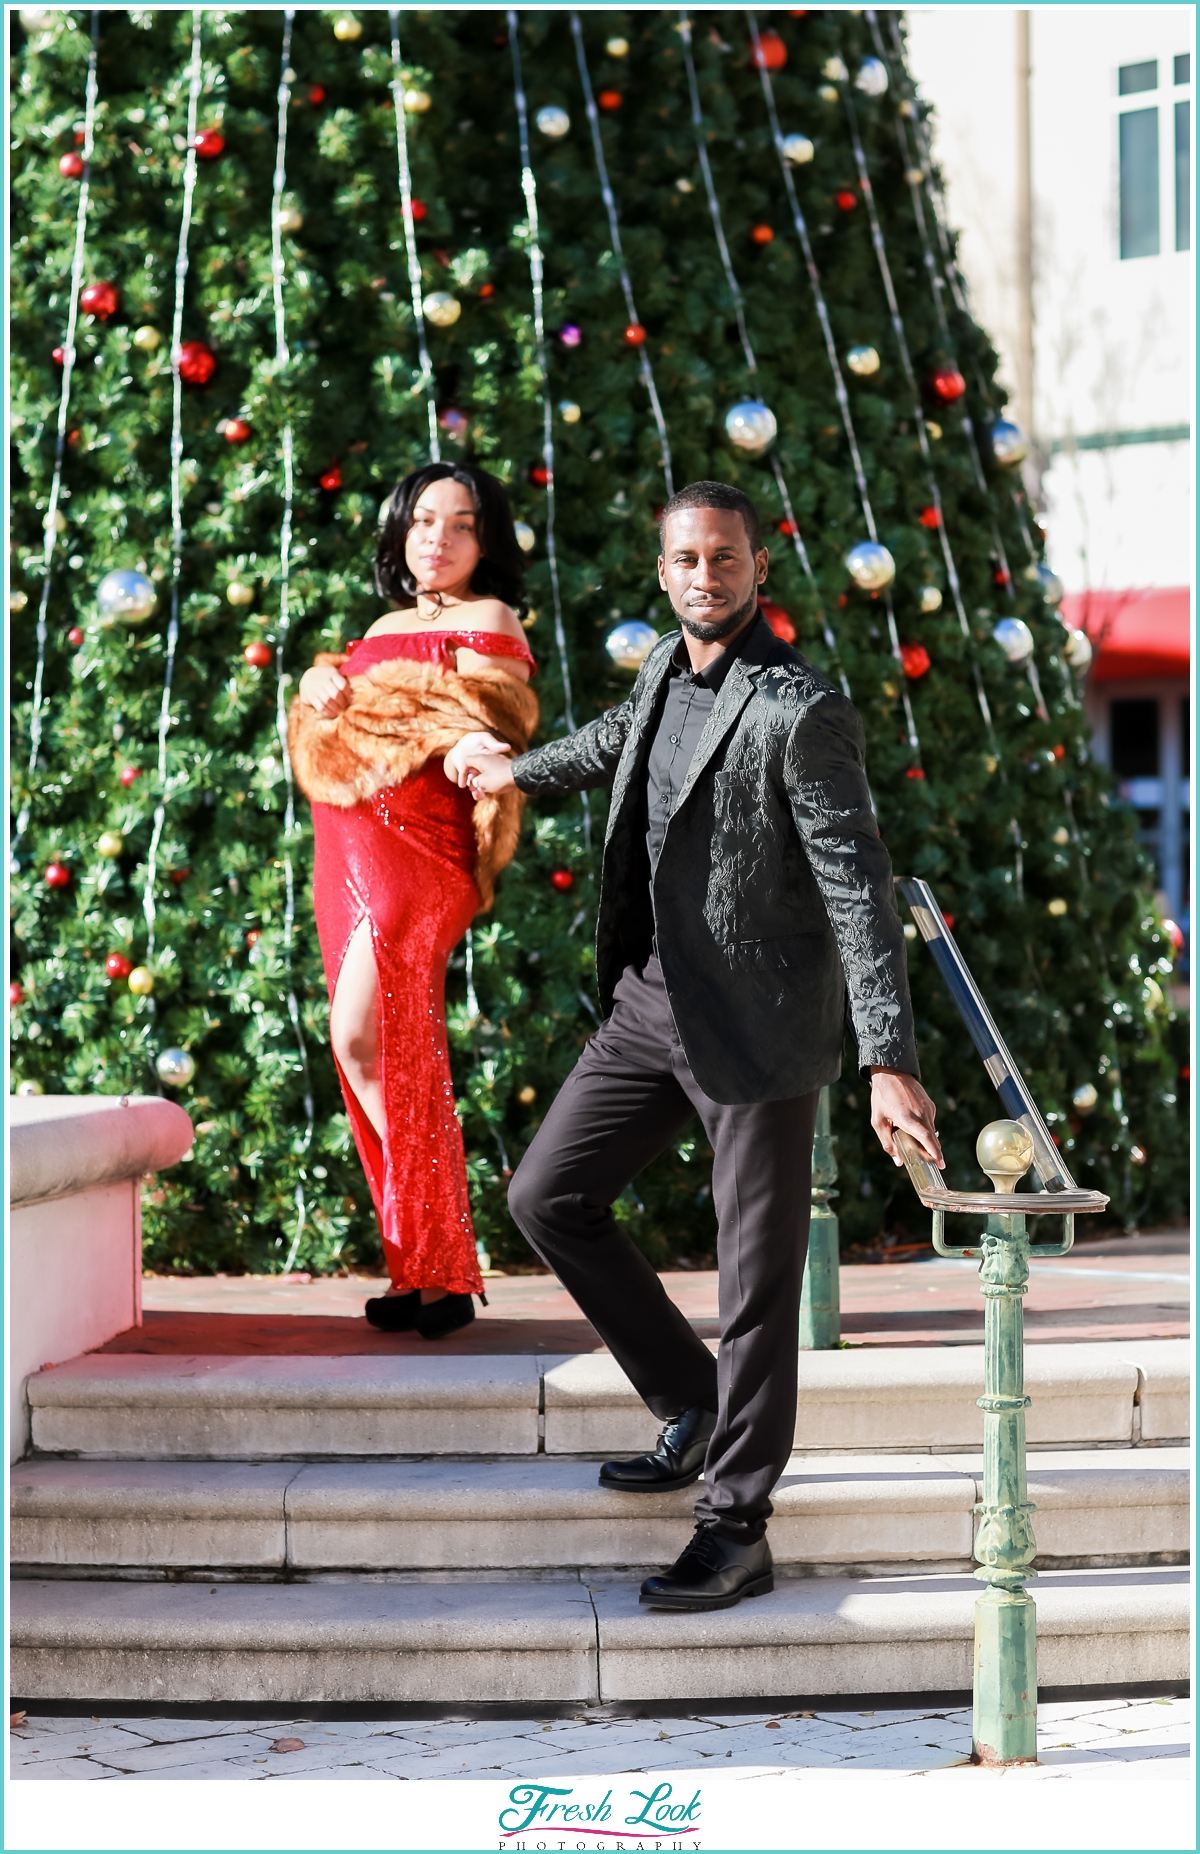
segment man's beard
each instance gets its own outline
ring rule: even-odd
[[[697,641],[707,644],[724,640],[736,632],[757,609],[758,593],[756,587],[748,602],[724,619],[710,623],[694,620],[675,609],[675,613],[685,632]]]

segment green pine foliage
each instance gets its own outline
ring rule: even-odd
[[[370,581],[377,509],[390,486],[429,452],[400,212],[387,14],[363,13],[357,39],[336,36],[337,14],[300,9],[295,20],[284,205],[303,220],[284,235],[288,365],[275,367],[271,203],[283,14],[205,11],[200,129],[220,129],[224,151],[198,163],[182,336],[212,346],[216,374],[182,395],[184,541],[165,783],[156,771],[171,581],[171,327],[185,162],[191,13],[102,12],[85,282],[111,280],[121,295],[115,315],[80,322],[50,603],[42,752],[27,775],[44,520],[51,478],[79,182],[58,173],[82,126],[90,14],[62,13],[48,30],[13,28],[13,775],[16,810],[29,807],[13,873],[13,1079],[61,1092],[156,1090],[159,1052],[188,1049],[195,1079],[175,1091],[196,1122],[194,1153],[148,1193],[147,1256],[157,1267],[328,1270],[377,1262],[378,1237],[327,1051],[327,1003],[308,893],[310,837],[304,800],[287,841],[275,665],[246,662],[247,644],[278,645],[283,426],[295,433],[296,485],[286,677],[362,632],[381,610]],[[852,584],[843,558],[866,533],[809,284],[792,229],[742,11],[704,12],[694,32],[705,136],[759,373],[749,373],[714,237],[693,135],[677,13],[583,14],[602,132],[640,317],[670,433],[676,483],[717,476],[751,492],[772,532],[771,598],[791,616],[806,655],[849,685],[868,727],[872,787],[896,870],[928,878],[1080,1181],[1107,1191],[1122,1221],[1174,1212],[1185,1202],[1182,1030],[1163,1001],[1170,958],[1128,819],[1092,761],[1058,619],[1023,571],[1042,541],[1009,471],[976,487],[959,409],[937,410],[936,477],[974,635],[964,641],[950,600],[923,614],[922,587],[947,588],[913,418],[856,175],[845,108],[823,67],[840,55],[852,76],[872,50],[865,19],[849,13],[762,14],[788,51],[773,79],[783,130],[811,136],[816,158],[794,170],[840,348],[872,344],[883,366],[848,389],[880,538],[896,558],[895,607],[902,642],[923,644],[932,667],[908,685],[921,744],[917,779],[881,603]],[[406,111],[423,289],[454,295],[462,315],[429,331],[444,454],[469,456],[499,475],[536,538],[528,581],[544,735],[566,725],[547,556],[540,397],[512,70],[503,12],[432,10],[401,15],[405,84],[431,101]],[[566,12],[522,13],[520,39],[531,112],[557,104],[572,122],[558,141],[531,130],[545,257],[551,400],[581,407],[577,423],[555,416],[558,560],[576,722],[622,700],[630,683],[603,648],[618,618],[672,623],[652,576],[664,473],[608,233]],[[450,971],[449,1021],[478,1231],[498,1262],[529,1258],[504,1208],[504,1182],[595,1023],[591,936],[605,799],[531,804],[518,857]],[[941,336],[895,129],[899,67],[883,98],[852,92],[917,378],[957,365],[977,431],[1003,412],[992,348],[944,290],[952,344]],[[976,1183],[973,1140],[997,1102],[919,942],[911,966],[926,1082],[939,1102],[953,1181]],[[697,1132],[636,1181],[618,1209],[655,1263],[712,1254],[708,1150]],[[836,1097],[844,1235],[855,1241],[919,1216],[907,1185],[876,1149],[852,1060]],[[772,469],[729,448],[724,413],[747,395],[766,400],[815,581],[797,562]],[[142,999],[104,972],[109,953],[145,963],[147,862],[156,804],[166,807],[154,887],[154,992]],[[148,573],[160,597],[144,623],[102,622],[95,589],[114,567]],[[1048,720],[990,635],[1009,614],[1032,627]],[[306,1147],[303,1066],[288,1009],[285,854],[297,873],[292,969],[315,1101],[315,1133]],[[974,660],[996,719],[993,747],[976,706]],[[996,524],[1016,583],[997,584]],[[1084,1118],[1071,1097],[1086,1082],[1099,1092]],[[104,831],[123,837],[120,856],[98,853]],[[568,322],[583,332],[573,350],[553,337]],[[52,860],[70,871],[65,888],[45,883]]]

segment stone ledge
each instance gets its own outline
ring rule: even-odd
[[[9,1196],[12,1209],[62,1198],[95,1186],[121,1182],[177,1163],[192,1145],[194,1128],[182,1106],[156,1096],[12,1096],[8,1103],[9,1137]]]

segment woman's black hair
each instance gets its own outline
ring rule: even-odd
[[[515,536],[513,518],[506,492],[497,478],[470,463],[431,463],[414,471],[394,488],[384,506],[376,556],[375,583],[379,596],[396,602],[402,599],[415,600],[418,588],[404,556],[416,503],[430,483],[450,479],[469,490],[476,514],[476,536],[482,553],[470,581],[470,589],[477,594],[502,600],[520,615],[525,605],[524,583],[525,561]]]

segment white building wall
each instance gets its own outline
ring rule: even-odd
[[[1052,563],[1071,590],[1187,585],[1191,576],[1193,499],[1187,442],[1152,442],[1076,450],[1078,440],[1189,426],[1193,391],[1193,259],[1175,247],[1174,104],[1192,96],[1192,86],[1174,84],[1174,58],[1193,51],[1194,16],[1190,7],[1042,5],[1029,8],[1034,298],[1034,432],[1041,464],[1039,491]],[[1001,380],[1013,390],[1018,319],[1017,12],[1012,8],[942,6],[909,13],[911,64],[920,89],[936,107],[935,151],[946,179],[951,222],[961,229],[961,257],[977,315],[1001,350]],[[1118,211],[1118,117],[1125,108],[1159,109],[1160,255],[1121,259]],[[1117,69],[1153,59],[1158,63],[1158,89],[1120,98]]]

